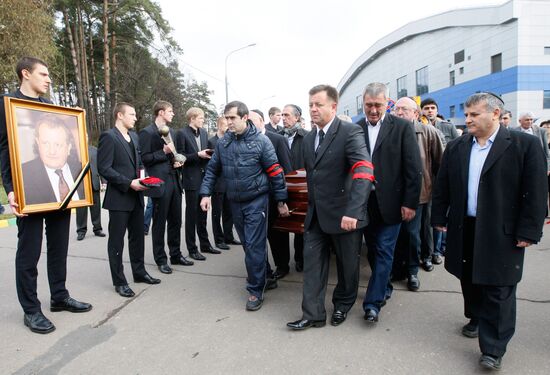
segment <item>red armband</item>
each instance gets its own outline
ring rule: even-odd
[[[364,160],[355,163],[352,167],[350,171],[352,174],[352,179],[366,179],[374,183],[375,179],[374,175],[367,173],[354,172],[356,168],[363,167],[370,168],[368,169],[374,170],[374,167],[372,163]]]
[[[283,173],[283,169],[281,167],[277,162],[276,164],[274,164],[266,170],[266,174],[267,173],[269,177],[273,177],[281,173]]]

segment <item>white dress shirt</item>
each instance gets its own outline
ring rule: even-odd
[[[323,129],[324,135],[325,138],[327,134],[330,127],[333,122],[335,117],[333,117],[330,121],[330,122],[325,125],[322,129],[320,127],[316,125],[317,129],[317,132],[314,144],[314,151],[316,151],[319,145],[319,131]]]
[[[56,198],[57,202],[61,202],[59,188],[59,176],[55,173],[56,169],[53,169],[45,166],[46,171],[53,190]],[[70,190],[72,189],[75,183],[69,167],[67,163],[61,168],[64,178]],[[71,200],[80,200],[77,190],[72,196]]]
[[[367,126],[367,130],[369,141],[370,152],[371,156],[374,151],[374,147],[375,147],[378,135],[380,131],[381,125],[384,119],[385,115],[383,115],[377,123],[376,125],[371,125],[367,118],[366,120]]]

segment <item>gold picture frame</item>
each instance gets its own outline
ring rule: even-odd
[[[93,196],[89,165],[88,145],[84,110],[9,97],[4,97],[11,169],[14,192],[21,213],[28,214],[81,207],[93,206]]]

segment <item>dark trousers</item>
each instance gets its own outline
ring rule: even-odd
[[[473,251],[475,235],[475,218],[466,218],[464,223],[463,248],[463,264],[461,285],[464,301],[464,311],[466,318],[478,320],[479,324],[479,344],[482,353],[500,357],[505,354],[507,346],[515,331],[516,315],[516,292],[517,284],[509,286],[499,286],[472,284]]]
[[[420,231],[421,259],[430,259],[434,253],[434,247],[433,228],[431,224],[431,204],[432,206],[431,200],[425,204],[422,204],[423,208],[420,227]]]
[[[165,229],[167,232],[167,243],[171,259],[175,259],[182,255],[180,250],[182,215],[182,203],[181,192],[176,182],[177,175],[171,173],[165,182],[165,189],[163,197],[153,198],[153,214],[152,235],[153,253],[156,264],[161,265],[167,263],[167,257],[164,247]],[[143,225],[143,219],[141,224]]]
[[[144,214],[144,229],[147,233],[148,232],[151,224],[151,222],[153,215],[153,202],[152,198],[148,198]]]
[[[185,193],[186,200],[185,221],[185,236],[187,248],[190,254],[198,251],[196,243],[195,231],[198,234],[200,247],[201,250],[211,247],[208,236],[207,227],[207,213],[200,208],[200,201],[198,193],[198,190],[186,190]]]
[[[250,201],[244,202],[231,202],[232,212],[235,227],[242,243],[245,254],[245,262],[247,273],[247,282],[246,289],[251,294],[262,300],[266,281],[267,267],[267,248],[266,244],[267,232],[268,194],[263,194]]]
[[[290,253],[289,238],[289,233],[272,229],[273,226],[278,215],[277,202],[270,198],[269,209],[269,216],[268,239],[275,265],[278,270],[288,272],[289,270]],[[303,234],[295,234],[294,241],[294,259],[296,263],[303,263],[304,242],[304,238]]]
[[[212,228],[214,237],[214,241],[216,244],[223,243],[229,243],[234,240],[233,231],[233,221],[230,203],[225,193],[221,192],[217,192],[212,195],[211,203],[212,201]]]
[[[93,200],[94,204],[89,207],[93,228],[93,232],[96,233],[102,231],[101,218],[101,210],[100,191],[93,191]],[[76,208],[76,215],[77,233],[86,234],[87,230],[88,207]]]
[[[123,262],[124,235],[128,229],[128,241],[129,255],[133,277],[138,277],[146,275],[144,264],[144,237],[143,218],[144,212],[142,207],[137,202],[133,211],[109,211],[109,227],[108,250],[109,263],[113,284],[115,286],[127,285],[127,281],[124,274]]]
[[[358,291],[361,247],[362,243],[362,230],[357,230],[352,232],[340,234],[330,234],[323,232],[315,215],[312,219],[310,226],[305,234],[304,258],[303,297],[302,303],[303,319],[316,320],[326,320],[325,297],[328,281],[331,247],[336,255],[336,261],[338,281],[333,293],[332,301],[335,310],[348,312],[356,301]]]
[[[408,222],[403,222],[401,230],[403,231],[408,241],[403,241],[407,243],[408,265],[408,275],[417,275],[420,264],[421,244],[421,224],[423,220],[423,217],[426,211],[426,204],[418,205],[414,218]]]
[[[37,266],[41,253],[44,222],[46,227],[47,253],[47,269],[51,300],[58,302],[63,300],[70,295],[65,286],[66,278],[66,270],[70,225],[70,210],[65,210],[39,214],[33,214],[17,219],[18,233],[18,242],[15,260],[17,293],[19,301],[25,313],[30,314],[41,311],[41,304],[37,297],[37,277],[38,273]]]

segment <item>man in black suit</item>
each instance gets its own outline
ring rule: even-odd
[[[224,178],[219,178],[215,185],[212,197],[212,226],[215,244],[217,248],[224,250],[230,250],[229,244],[241,245],[241,242],[236,240],[233,233],[233,222],[230,203],[225,193],[226,191],[226,184]],[[227,121],[222,115],[217,120],[217,133],[208,140],[208,149],[214,150],[218,141],[223,137],[228,128]]]
[[[194,263],[183,256],[180,249],[181,240],[182,208],[182,187],[179,169],[183,166],[180,162],[173,160],[176,152],[175,139],[175,133],[171,128],[165,142],[159,133],[159,129],[171,123],[174,114],[172,105],[168,102],[160,100],[154,104],[153,111],[155,118],[154,123],[143,129],[139,134],[139,142],[142,160],[148,175],[162,179],[164,184],[147,192],[147,195],[153,199],[153,216],[152,239],[154,259],[161,273],[172,274],[172,269],[168,264],[165,249],[165,230],[167,234],[167,243],[169,250],[171,265],[178,264],[190,267]]]
[[[143,224],[144,206],[143,191],[147,189],[139,181],[140,173],[143,169],[140,154],[138,137],[134,132],[130,132],[137,120],[135,110],[132,106],[121,101],[114,108],[115,127],[102,133],[99,140],[98,155],[98,167],[100,175],[107,181],[107,188],[102,208],[109,210],[109,231],[108,248],[109,262],[113,284],[117,293],[124,297],[133,297],[135,294],[129,286],[124,275],[122,258],[124,242],[124,234],[128,229],[128,239],[129,255],[134,281],[138,283],[158,284],[161,280],[151,277],[146,271],[144,265],[144,231]]]
[[[32,148],[38,157],[23,164],[22,169],[26,204],[35,204],[57,202],[63,201],[69,192],[82,169],[81,163],[74,155],[73,138],[69,129],[54,116],[46,114],[38,119],[35,126],[35,142]],[[80,184],[71,199],[76,200],[84,199],[84,186]]]
[[[212,150],[208,148],[208,136],[203,127],[205,119],[203,110],[199,108],[193,107],[188,110],[186,114],[188,125],[178,130],[177,134],[178,142],[178,152],[182,154],[187,158],[183,172],[183,186],[185,190],[186,201],[185,218],[185,238],[190,257],[196,260],[203,261],[207,258],[200,252],[215,254],[219,254],[220,251],[213,248],[210,243],[207,230],[207,212],[200,209],[199,191]],[[199,239],[200,250],[197,248],[195,231],[198,235]]]
[[[301,108],[293,104],[288,104],[283,109],[282,115],[284,128],[280,133],[287,140],[291,155],[292,171],[304,168],[304,158],[303,154],[304,144],[304,137],[309,133],[301,125],[300,121],[302,114]],[[275,278],[280,279],[287,275],[289,271],[289,265],[290,255],[288,247],[275,248],[274,260],[277,268],[274,274]],[[302,234],[295,234],[293,243],[295,252],[294,257],[296,271],[301,272],[303,269],[303,258],[304,240]]]
[[[102,232],[101,217],[101,204],[100,197],[101,181],[97,166],[97,148],[90,145],[88,148],[89,159],[90,163],[90,171],[92,183],[93,201],[93,206],[89,207],[94,232],[95,236],[103,237],[107,236]],[[88,210],[86,207],[76,208],[77,238],[79,241],[83,240],[87,231],[87,224]]]
[[[18,236],[17,250],[15,258],[15,274],[18,298],[24,312],[24,323],[33,332],[45,334],[54,331],[55,327],[51,321],[43,315],[40,302],[37,296],[37,266],[41,253],[44,225],[46,225],[48,279],[51,293],[50,310],[54,312],[65,310],[72,312],[85,312],[92,309],[91,304],[80,302],[70,297],[65,285],[67,268],[67,260],[70,226],[70,210],[61,210],[27,215],[20,213],[15,198],[12,179],[4,102],[0,97],[0,163],[3,183],[12,212],[17,216]],[[20,83],[20,88],[7,96],[43,103],[51,103],[48,99],[41,97],[49,91],[50,80],[48,68],[45,62],[33,57],[24,57],[17,63],[16,70]]]
[[[327,85],[318,85],[309,90],[309,105],[311,119],[316,126],[314,130],[307,135],[304,141],[304,158],[307,175],[308,197],[308,208],[304,226],[305,232],[304,261],[304,278],[302,308],[303,314],[300,320],[288,323],[287,326],[295,330],[324,326],[326,321],[325,296],[328,279],[331,248],[336,255],[338,282],[334,290],[332,301],[334,308],[330,323],[335,326],[344,322],[357,297],[363,229],[368,224],[367,211],[367,201],[374,177],[362,130],[358,125],[342,121],[336,117],[338,94],[336,89]]]
[[[460,279],[464,302],[464,314],[471,321],[462,328],[463,335],[470,338],[479,337],[479,344],[482,354],[479,360],[480,366],[494,370],[499,369],[509,341],[514,334],[516,318],[516,289],[522,275],[525,248],[538,242],[542,236],[547,196],[546,171],[546,159],[538,139],[529,135],[509,130],[499,124],[499,117],[503,110],[504,104],[501,98],[491,93],[476,93],[465,101],[465,112],[468,134],[447,145],[434,189],[432,212],[432,223],[437,230],[447,231],[448,235],[445,269]]]
[[[363,96],[363,101],[366,118],[358,122],[364,131],[366,145],[375,168],[374,173],[376,179],[375,188],[369,198],[368,208],[369,216],[369,224],[365,229],[365,238],[368,250],[368,259],[372,270],[363,304],[366,322],[376,322],[381,308],[390,297],[393,289],[390,280],[394,251],[402,221],[409,221],[413,219],[418,205],[421,188],[422,172],[420,153],[412,123],[387,113],[386,109],[388,101],[387,87],[381,83],[369,83],[365,89]]]
[[[279,124],[281,120],[281,112],[280,108],[276,107],[271,107],[268,112],[268,114],[270,121],[265,126],[266,131],[271,132],[280,133],[283,129],[283,127]]]

